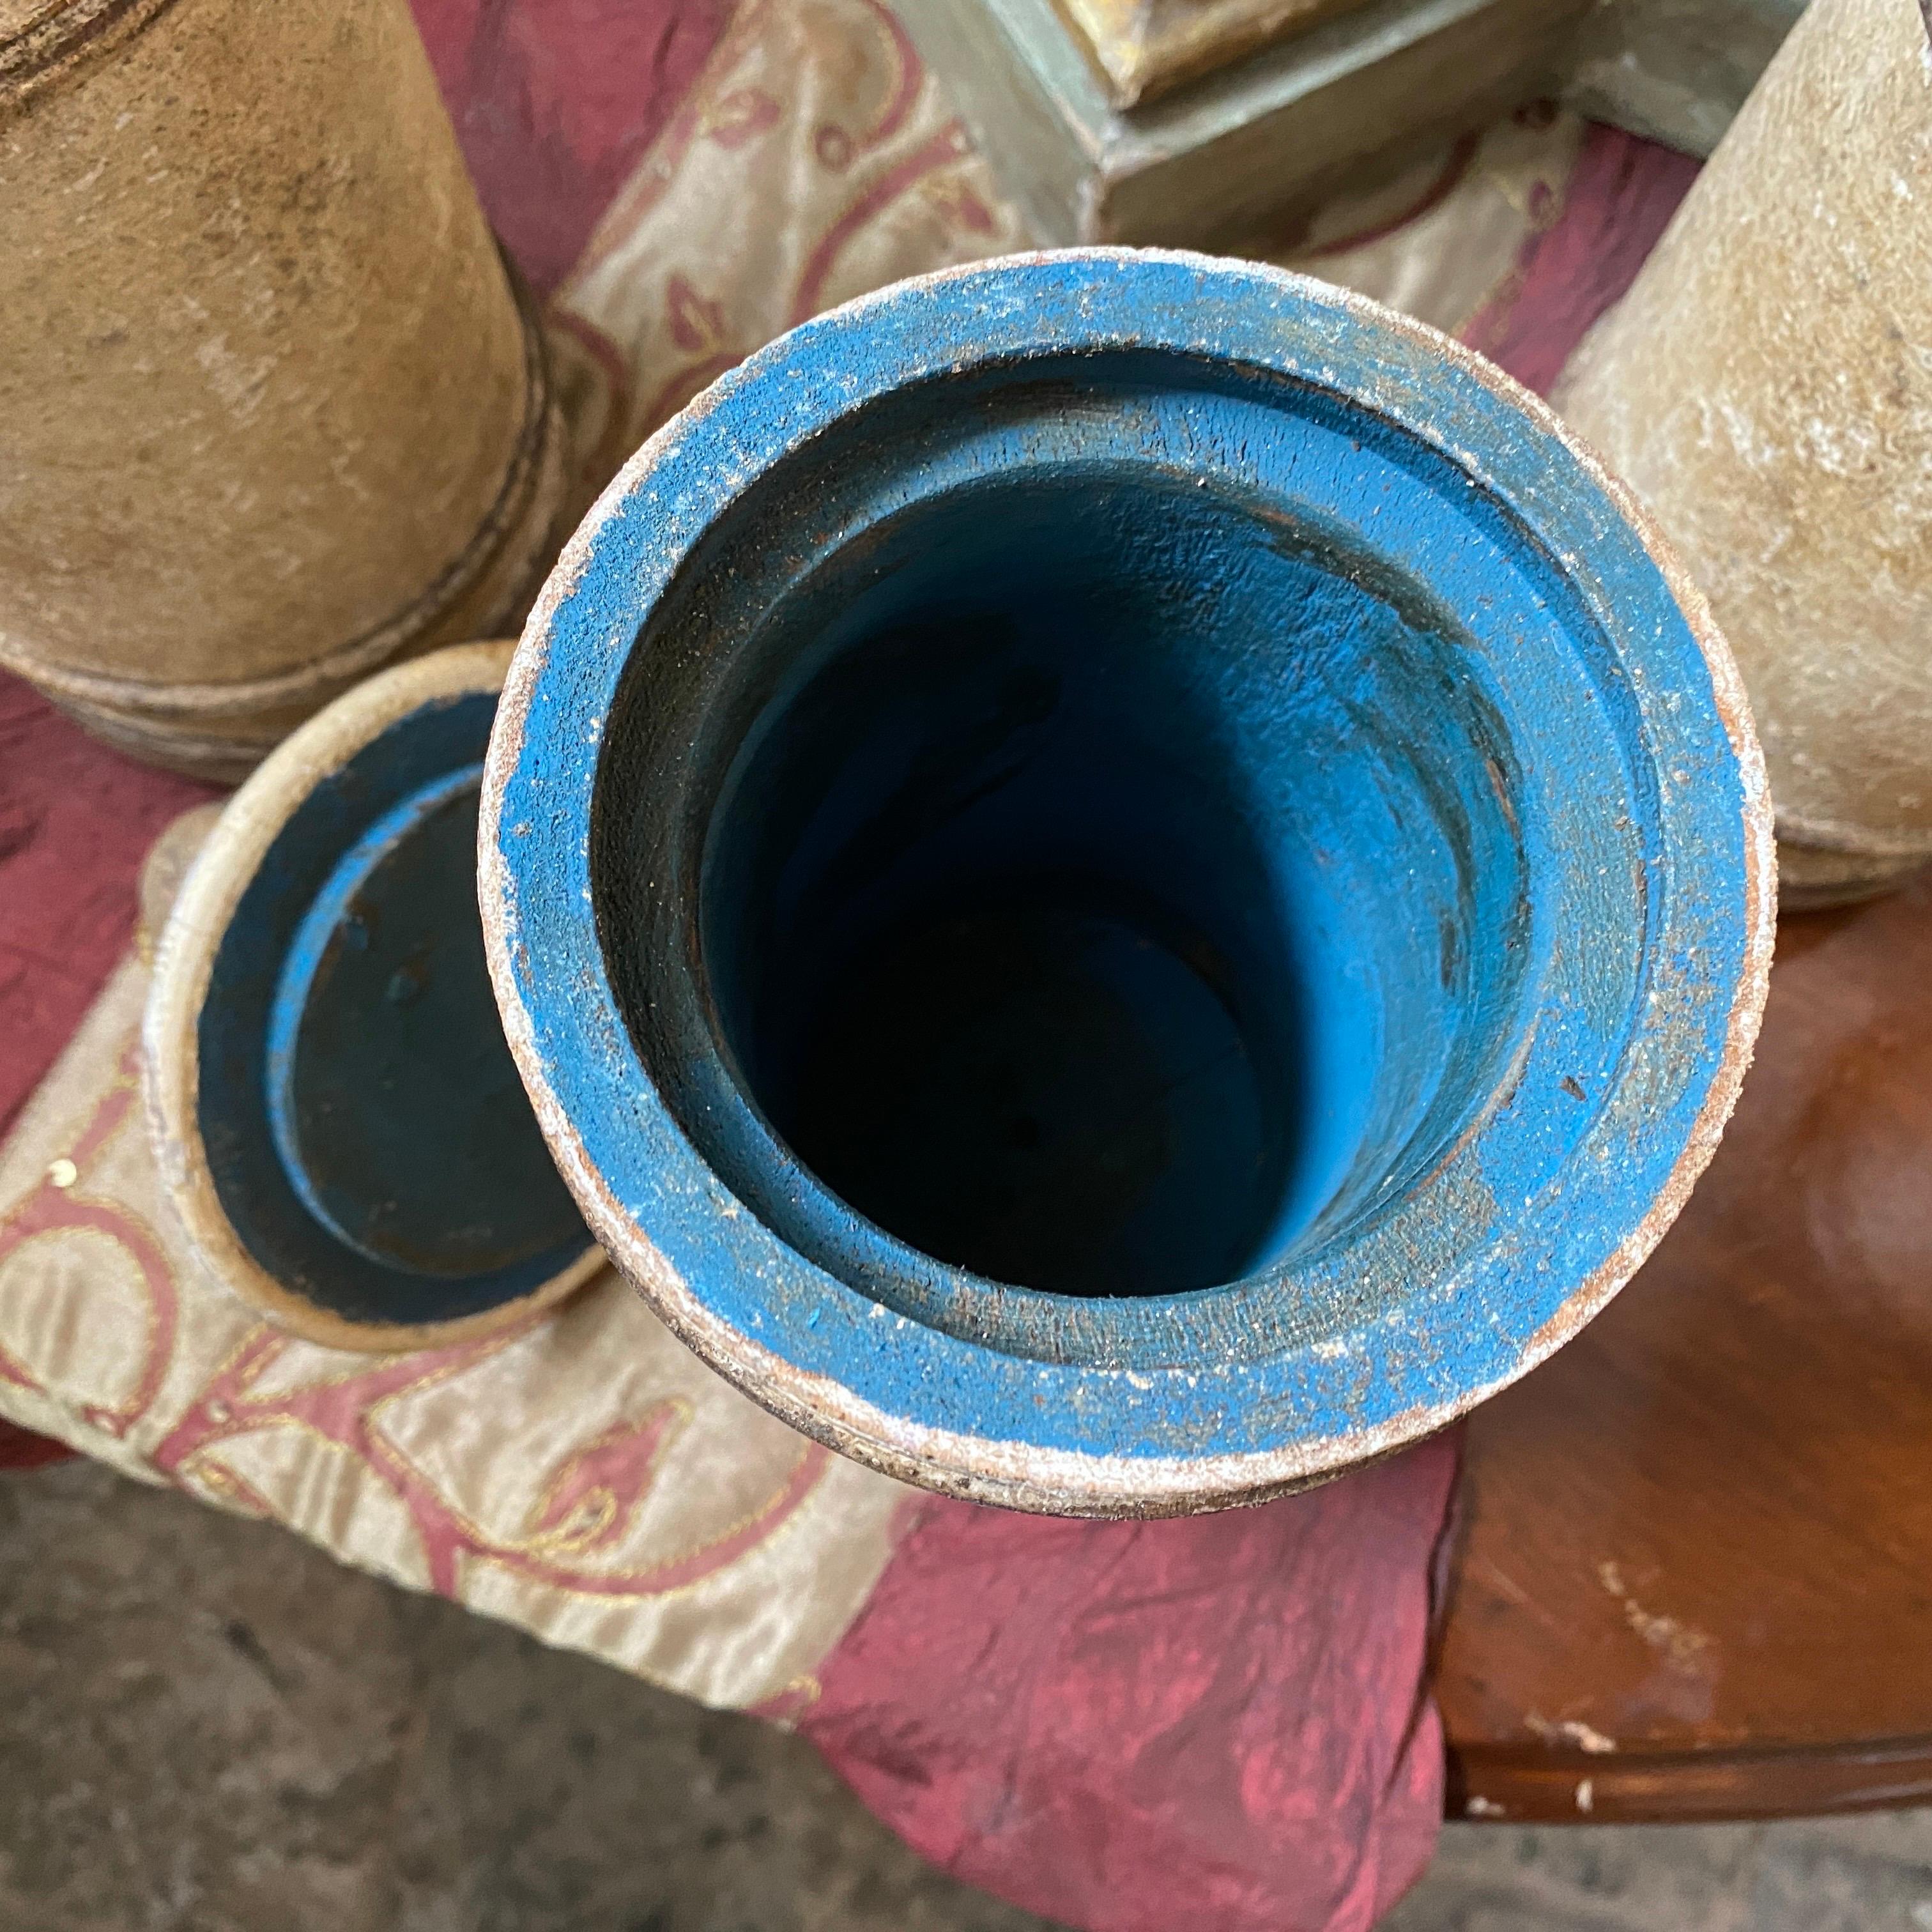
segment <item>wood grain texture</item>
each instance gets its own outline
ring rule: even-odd
[[[1451,1810],[1514,1820],[1744,1817],[1928,1801],[1932,1787],[1932,874],[1864,907],[1786,920],[1755,1066],[1720,1153],[1686,1211],[1645,1270],[1575,1343],[1474,1417],[1468,1430],[1462,1532],[1436,1683],[1451,1748]]]

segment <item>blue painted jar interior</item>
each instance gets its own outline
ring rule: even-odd
[[[748,488],[650,614],[607,728],[592,824],[592,874],[612,985],[652,1076],[712,1168],[794,1247],[890,1300],[892,1277],[928,1265],[1069,1296],[1163,1295],[1239,1282],[1348,1231],[1446,1152],[1487,1108],[1521,1030],[1532,937],[1522,782],[1506,698],[1462,622],[1412,561],[1441,526],[1486,514],[1446,465],[1331,397],[1124,351],[895,396]],[[1332,501],[1352,490],[1374,506],[1345,518]]]
[[[199,1026],[200,1125],[224,1211],[258,1263],[280,1282],[352,1322],[428,1324],[472,1315],[532,1291],[586,1250],[590,1237],[548,1154],[505,1042],[489,985],[473,880],[481,760],[496,704],[492,693],[428,704],[398,722],[320,781],[284,825],[238,904],[218,952]]]

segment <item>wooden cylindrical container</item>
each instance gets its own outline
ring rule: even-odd
[[[141,758],[214,776],[237,776],[326,700],[384,662],[505,627],[552,558],[564,463],[539,327],[516,292],[482,213],[404,0],[0,0],[0,663],[32,680],[88,728]]]
[[[1556,392],[1558,409],[1648,502],[1711,602],[1747,682],[1768,765],[1786,904],[1820,903],[1878,890],[1932,856],[1932,44],[1916,0],[1814,0],[1755,90],[1629,292],[1579,348]]]
[[[1468,350],[1374,304],[1273,270],[1192,256],[1104,250],[1017,258],[904,284],[803,326],[720,381],[644,447],[565,552],[519,647],[492,735],[479,830],[484,923],[505,1029],[560,1168],[611,1258],[704,1358],[794,1424],[893,1474],[964,1496],[1054,1513],[1156,1515],[1250,1501],[1326,1477],[1435,1430],[1551,1352],[1606,1302],[1650,1251],[1709,1155],[1742,1078],[1764,994],[1773,916],[1769,811],[1741,687],[1706,610],[1642,513],[1534,398]]]

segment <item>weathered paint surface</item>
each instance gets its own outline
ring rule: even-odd
[[[495,707],[490,693],[426,704],[322,778],[285,826],[238,904],[217,956],[200,1022],[200,1127],[218,1192],[238,1232],[263,1267],[285,1285],[351,1322],[446,1322],[526,1295],[584,1252],[588,1238],[544,1151],[490,1004],[467,876],[481,753]]]
[[[595,1249],[545,1150],[502,1036],[487,976],[471,877],[481,761],[494,712],[501,651],[481,647],[445,653],[380,678],[297,734],[235,797],[185,884],[160,949],[146,1029],[151,1100],[164,1168],[191,1233],[220,1276],[289,1324],[335,1346],[386,1347],[492,1324],[581,1277]]]
[[[700,1353],[792,1422],[902,1477],[1022,1506],[1100,1514],[1211,1507],[1311,1480],[1432,1430],[1540,1359],[1622,1285],[1675,1214],[1728,1114],[1761,1007],[1773,908],[1763,776],[1728,656],[1642,516],[1533,400],[1468,352],[1373,306],[1275,272],[1184,256],[1085,251],[1000,262],[908,284],[806,325],[723,380],[638,454],[565,554],[513,665],[486,772],[481,848],[485,934],[512,1045],[563,1172],[606,1249]],[[1258,1190],[1229,1220],[1226,1275],[1172,1247],[1180,1216],[1108,1225],[1146,1264],[1061,1293],[988,1279],[901,1240],[909,1162],[861,1216],[788,1145],[813,1019],[884,940],[950,892],[1050,877],[1155,903],[1109,983],[1150,1038],[1192,998],[1146,992],[1177,961],[1211,991],[1250,1066]],[[1202,1127],[1181,1108],[1161,1128],[1184,1156]]]

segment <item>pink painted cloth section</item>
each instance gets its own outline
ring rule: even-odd
[[[0,1138],[86,1013],[132,935],[137,914],[138,872],[155,837],[177,814],[212,793],[195,782],[138,767],[86,737],[37,693],[11,676],[0,673]],[[0,1418],[0,1472],[28,1471],[67,1459],[71,1450]]]
[[[65,1444],[39,1435],[4,1419],[0,1419],[0,1474],[27,1472],[71,1458],[75,1453]]]
[[[1464,338],[1538,393],[1546,393],[1588,326],[1626,292],[1694,181],[1699,162],[1620,130],[1598,124],[1591,128],[1567,188],[1561,214],[1526,245],[1513,285],[1480,313],[1464,332]]]
[[[1028,1910],[1096,1932],[1362,1932],[1418,1876],[1433,1850],[1442,1804],[1443,1738],[1424,1682],[1431,1577],[1455,1472],[1454,1443],[1441,1438],[1342,1481],[1263,1508],[1150,1523],[1089,1523],[1030,1517],[947,1500],[926,1504],[854,1626],[821,1672],[822,1692],[800,1725],[871,1808],[934,1864]]]
[[[139,766],[87,738],[34,691],[10,675],[0,673],[0,1135],[3,1135],[87,1012],[134,932],[139,870],[156,836],[182,811],[215,794],[202,784]]]
[[[412,7],[462,147],[494,228],[528,278],[542,290],[553,289],[575,264],[600,217],[687,92],[731,14],[731,0],[412,0]]]

